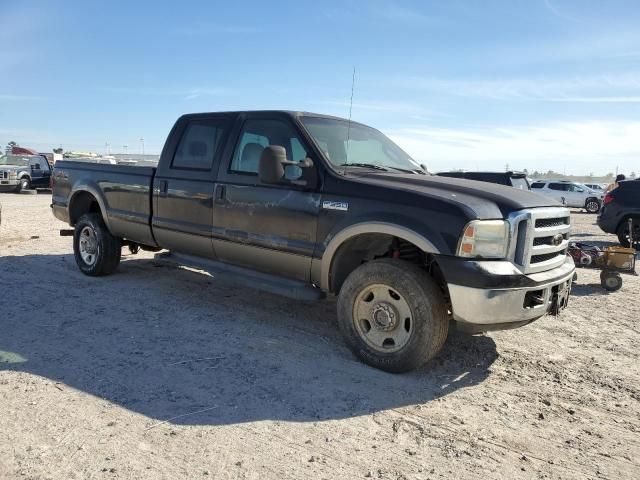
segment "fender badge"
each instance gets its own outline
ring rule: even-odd
[[[347,211],[349,206],[348,203],[344,202],[330,201],[323,201],[322,206],[322,208],[328,210],[332,210]]]

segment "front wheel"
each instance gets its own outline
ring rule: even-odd
[[[90,276],[101,276],[113,273],[119,264],[121,257],[121,240],[111,234],[104,223],[100,214],[89,213],[80,217],[75,226],[73,246],[75,259],[78,266],[83,273]]]
[[[31,187],[31,183],[29,179],[25,177],[25,178],[20,179],[18,185],[15,192],[19,193],[23,190],[29,190]]]
[[[409,371],[421,366],[431,359],[440,351],[447,337],[449,321],[446,304],[441,291],[429,275],[417,265],[399,260],[382,259],[369,262],[359,267],[348,276],[341,289],[338,301],[338,322],[347,344],[354,354],[367,364],[386,371],[396,373]]]
[[[600,202],[596,199],[588,199],[585,204],[585,208],[588,213],[597,213],[600,209]]]
[[[602,271],[600,276],[601,280],[601,284],[603,288],[610,292],[618,291],[622,286],[622,279],[620,273],[614,272]]]

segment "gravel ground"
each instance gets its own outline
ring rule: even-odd
[[[581,271],[568,310],[559,318],[544,318],[525,328],[472,337],[453,334],[440,357],[422,371],[396,376],[369,368],[352,358],[336,331],[334,302],[302,303],[226,283],[225,279],[153,262],[151,254],[126,255],[117,274],[103,278],[87,278],[75,267],[70,238],[57,235],[66,226],[51,217],[49,195],[0,194],[3,218],[0,239],[0,478],[67,479],[156,478],[325,479],[529,478],[572,479],[599,478],[623,479],[640,478],[640,326],[640,278],[625,276],[623,289],[610,295],[600,288],[597,272]],[[574,236],[605,245],[616,241],[595,227],[595,216],[574,212]]]

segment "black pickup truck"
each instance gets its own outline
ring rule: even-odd
[[[170,132],[156,168],[58,161],[53,174],[53,214],[74,228],[73,246],[78,267],[87,275],[106,275],[116,270],[124,244],[133,250],[168,250],[175,262],[242,278],[258,287],[298,298],[319,299],[328,294],[337,295],[338,324],[351,350],[368,364],[394,373],[416,368],[436,355],[445,341],[451,323],[472,332],[511,328],[524,325],[548,313],[556,314],[567,305],[574,268],[573,260],[566,255],[570,225],[570,212],[552,200],[510,187],[429,175],[402,150],[376,129],[340,118],[300,112],[264,111],[191,114],[181,117]]]

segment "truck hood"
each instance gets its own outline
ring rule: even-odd
[[[0,164],[0,170],[7,171],[17,171],[22,169],[26,169],[28,168],[27,166],[13,165],[12,164],[6,165],[2,164],[1,166]]]
[[[435,198],[456,204],[468,210],[478,219],[489,219],[504,218],[514,211],[530,208],[563,206],[555,200],[527,190],[523,190],[508,186],[472,180],[428,175],[399,174],[382,172],[364,172],[352,172],[353,176],[368,184],[381,186],[390,189],[395,189],[415,192],[427,198]]]

